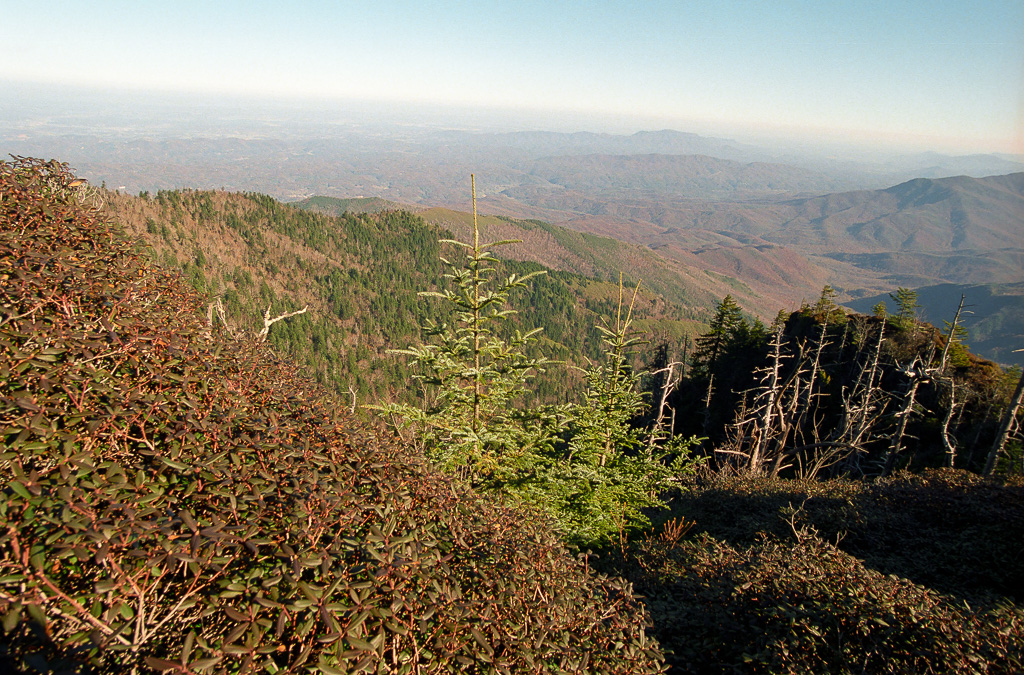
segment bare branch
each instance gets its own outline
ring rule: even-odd
[[[269,332],[270,327],[276,322],[298,315],[304,314],[308,309],[308,305],[303,308],[303,309],[288,313],[285,313],[273,318],[270,317],[270,308],[269,304],[264,316],[264,327],[257,335],[257,340],[261,342],[265,340]]]
[[[993,475],[999,456],[1003,451],[1009,437],[1011,429],[1015,423],[1017,411],[1020,406],[1024,397],[1024,374],[1022,374],[1002,421],[999,432],[986,461],[983,471],[983,475],[988,476]]]

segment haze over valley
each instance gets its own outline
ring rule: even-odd
[[[898,287],[979,286],[1008,299],[1011,315],[1024,281],[1024,158],[1013,155],[874,152],[803,147],[799,152],[668,129],[627,133],[528,130],[510,131],[486,111],[462,110],[465,129],[446,126],[443,108],[421,116],[418,125],[383,107],[309,106],[264,100],[186,99],[124,93],[112,98],[85,90],[72,90],[73,98],[61,100],[51,87],[18,86],[18,97],[5,103],[0,140],[7,154],[61,158],[91,181],[129,194],[187,187],[263,193],[285,201],[322,197],[376,199],[422,214],[438,208],[470,211],[468,175],[476,174],[480,213],[541,221],[647,248],[689,280],[679,281],[709,297],[732,293],[748,311],[769,321],[777,310],[814,299],[825,284],[835,287],[842,302],[886,294]],[[1010,331],[989,356],[1012,360],[1009,347],[1022,328],[1012,320],[1000,332]],[[543,262],[557,257],[539,243],[519,246],[521,257]],[[924,306],[929,318],[938,322],[951,308]]]

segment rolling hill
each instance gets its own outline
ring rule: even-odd
[[[492,238],[523,240],[503,253],[510,257],[539,263],[551,268],[610,279],[615,270],[626,270],[669,299],[693,307],[708,307],[729,292],[752,313],[769,320],[778,309],[814,299],[825,284],[834,286],[849,306],[865,311],[898,286],[920,288],[922,297],[937,300],[936,315],[926,317],[940,323],[959,298],[958,286],[971,286],[970,296],[1002,298],[991,315],[978,307],[977,317],[969,321],[982,331],[973,344],[980,354],[1006,362],[1017,362],[1007,354],[1024,330],[1024,296],[1016,290],[1024,280],[1024,232],[1020,215],[1024,213],[1024,173],[980,178],[917,179],[882,190],[867,190],[772,202],[718,203],[695,200],[644,197],[639,188],[632,197],[603,201],[581,197],[583,193],[564,189],[558,197],[550,189],[548,198],[530,197],[532,203],[572,207],[575,215],[558,226],[535,220],[486,217],[482,220]],[[409,207],[431,222],[465,235],[471,222],[469,214],[448,209]],[[339,214],[350,202],[318,198],[319,209],[330,203]],[[651,158],[637,155],[629,161],[646,162]],[[993,292],[981,290],[994,284],[1000,289]],[[876,298],[867,306],[862,298]],[[483,201],[494,206],[495,197]]]
[[[980,178],[917,179],[882,190],[865,190],[774,202],[714,203],[701,200],[654,198],[634,192],[633,196],[605,202],[600,213],[589,213],[579,204],[560,196],[570,216],[560,224],[658,248],[659,252],[693,265],[700,261],[709,269],[741,279],[756,291],[765,291],[779,280],[769,271],[785,249],[787,255],[800,259],[805,272],[787,262],[797,285],[801,277],[825,278],[848,298],[870,295],[900,286],[921,286],[945,283],[974,284],[1019,282],[1024,268],[1024,173]],[[550,209],[559,205],[553,196],[543,203]]]

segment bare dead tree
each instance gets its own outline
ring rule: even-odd
[[[963,402],[957,402],[958,385],[954,377],[946,374],[950,349],[957,340],[957,335],[959,328],[960,317],[964,309],[966,295],[962,294],[959,304],[952,321],[949,325],[949,329],[938,367],[930,370],[937,382],[947,390],[949,402],[943,422],[940,434],[946,454],[946,466],[952,468],[955,464],[957,452],[956,441],[950,430],[955,415],[958,409],[963,407]]]
[[[804,444],[821,442],[818,420],[815,415],[815,399],[818,395],[815,390],[818,385],[823,351],[830,343],[826,338],[827,322],[823,322],[818,338],[806,385],[798,392],[794,392],[793,403],[795,407],[799,400],[799,413],[796,417],[793,425],[797,436],[794,440]],[[806,436],[806,431],[810,431],[811,437],[809,442]],[[798,380],[795,386],[798,390],[800,384]],[[808,413],[811,417],[808,423]]]
[[[273,318],[270,317],[270,306],[268,306],[264,316],[264,327],[257,335],[257,341],[261,342],[266,340],[270,327],[279,321],[298,315],[304,314],[308,309],[308,305],[303,308],[303,309],[288,313],[285,313]]]
[[[999,456],[1003,453],[1005,446],[1016,423],[1016,415],[1024,397],[1024,373],[1022,373],[1005,413],[997,436],[989,453],[982,473],[986,476],[993,475]],[[1024,350],[1014,350],[1019,352]]]
[[[740,471],[752,474],[762,474],[766,466],[771,464],[771,474],[776,474],[791,465],[782,463],[785,459],[783,451],[796,406],[792,405],[792,399],[798,396],[797,384],[802,368],[803,351],[801,349],[798,365],[788,377],[782,378],[784,361],[788,358],[782,348],[782,326],[776,332],[771,344],[772,353],[768,364],[762,370],[761,384],[756,388],[743,393],[742,402],[738,410],[727,441],[715,451],[734,458],[739,462],[737,467]],[[790,400],[787,406],[787,396]]]
[[[812,480],[821,472],[843,461],[852,454],[862,452],[861,447],[842,440],[823,438],[821,430],[821,419],[816,413],[815,399],[823,394],[816,392],[822,366],[822,355],[825,349],[833,344],[827,338],[828,322],[823,322],[818,336],[813,359],[810,366],[809,380],[802,393],[800,414],[795,425],[800,443],[786,452],[795,459],[797,477]],[[844,326],[843,339],[840,350],[844,347],[849,330],[848,326]]]
[[[709,373],[708,384],[704,401],[704,406],[702,428],[703,433],[707,435],[710,425],[711,411],[711,407],[710,405],[713,393],[714,375],[713,373]]]
[[[939,374],[944,374],[948,360],[949,351],[951,346],[957,338],[957,331],[959,327],[959,319],[964,306],[965,299],[965,295],[962,293],[959,305],[949,329],[946,342],[943,349],[939,370]]]
[[[929,379],[926,371],[920,364],[916,356],[914,360],[904,373],[909,379],[904,395],[902,408],[896,414],[898,421],[897,429],[892,436],[883,471],[883,475],[887,476],[892,474],[897,457],[902,450],[902,444],[908,421],[914,410],[916,393],[920,384]]]
[[[350,413],[355,415],[357,404],[357,397],[355,389],[349,383],[348,390],[352,398],[352,402],[350,408]]]
[[[744,462],[744,468],[750,456],[744,449],[750,437],[745,428],[751,424],[752,419],[748,414],[748,399],[749,391],[744,391],[741,396],[735,416],[736,421],[725,428],[725,440],[715,448],[715,454],[733,457]],[[718,461],[719,469],[731,468],[736,469],[736,461],[730,462]]]
[[[948,378],[949,396],[949,404],[942,424],[941,435],[946,454],[946,467],[953,468],[955,463],[957,450],[956,442],[950,433],[950,426],[955,413],[960,404],[956,401],[957,387],[956,381],[952,378]]]
[[[212,333],[215,314],[220,320],[223,327],[232,338],[237,337],[235,332],[227,321],[221,297],[219,295],[214,302],[209,303],[207,311],[207,320],[208,334]]]
[[[675,423],[675,410],[667,404],[668,399],[678,386],[682,376],[681,370],[683,366],[683,362],[670,362],[664,368],[654,371],[652,375],[665,374],[661,389],[661,394],[656,416],[649,439],[649,446],[653,446],[656,441],[672,433]],[[680,367],[680,374],[676,376],[675,371],[676,366]],[[666,410],[668,410],[670,419],[666,425]]]
[[[775,332],[771,345],[772,352],[771,361],[766,371],[766,382],[759,397],[763,399],[761,403],[761,416],[750,457],[750,468],[752,473],[760,473],[763,457],[773,430],[773,416],[776,411],[776,401],[779,395],[779,374],[782,357],[781,355],[782,327]]]
[[[877,395],[877,379],[886,323],[884,316],[878,328],[878,336],[871,355],[863,362],[856,381],[848,393],[843,393],[843,411],[840,423],[834,427],[826,442],[839,444],[836,447],[860,448],[888,405],[888,401],[880,399]],[[860,472],[859,458],[862,454],[858,451],[847,456],[852,463],[848,465],[848,469]]]

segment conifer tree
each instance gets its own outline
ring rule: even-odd
[[[838,295],[835,289],[830,285],[826,284],[823,288],[820,297],[813,307],[812,312],[816,319],[822,322],[833,325],[845,322],[846,316],[844,310],[835,302]]]
[[[896,292],[890,293],[890,297],[896,305],[897,311],[894,317],[892,317],[892,324],[902,330],[908,330],[914,326],[917,318],[917,311],[920,307],[917,292],[911,289],[899,287]]]
[[[517,407],[532,377],[553,363],[524,353],[540,328],[502,339],[499,327],[514,311],[506,307],[510,293],[540,272],[494,281],[494,258],[488,249],[512,241],[481,246],[477,224],[474,181],[474,231],[472,244],[444,240],[466,251],[466,260],[460,268],[447,261],[452,288],[419,295],[439,298],[456,309],[452,323],[425,322],[424,330],[431,343],[394,352],[412,357],[424,395],[422,406],[395,403],[372,407],[390,417],[399,431],[410,430],[427,455],[438,467],[460,476],[481,490],[528,503],[552,516],[566,540],[581,546],[608,543],[613,535],[649,522],[643,509],[663,506],[660,493],[673,477],[692,471],[696,465],[689,455],[690,440],[672,439],[663,444],[656,430],[636,428],[632,423],[648,406],[639,390],[639,375],[629,365],[629,354],[641,341],[631,329],[633,302],[623,316],[621,282],[619,306],[614,325],[598,326],[606,346],[606,359],[586,370],[587,392],[583,403],[558,406]]]
[[[474,228],[472,245],[453,240],[441,240],[464,250],[467,258],[461,268],[444,259],[451,271],[444,276],[456,286],[439,292],[420,292],[421,296],[440,298],[455,308],[453,323],[424,323],[424,333],[437,342],[394,352],[412,357],[412,363],[424,372],[415,376],[423,388],[424,405],[391,404],[376,408],[401,420],[400,427],[411,427],[428,455],[440,468],[460,475],[474,483],[491,482],[520,455],[551,433],[516,410],[513,404],[525,393],[528,381],[546,367],[547,359],[527,357],[524,349],[542,329],[516,333],[508,341],[496,334],[495,327],[515,312],[505,307],[511,290],[524,287],[528,280],[544,272],[538,271],[520,277],[514,274],[497,283],[493,280],[495,259],[489,248],[516,242],[502,241],[487,245],[480,244],[473,175]]]
[[[743,322],[741,309],[730,294],[725,296],[716,309],[715,315],[709,323],[709,331],[698,338],[694,358],[694,370],[699,374],[710,376],[714,371],[718,360],[726,348],[738,328]]]
[[[630,366],[629,356],[643,341],[632,329],[632,312],[639,284],[624,317],[621,280],[620,295],[614,324],[598,325],[606,348],[604,362],[592,365],[586,372],[587,388],[582,404],[568,406],[566,444],[554,449],[554,454],[538,458],[536,474],[538,479],[524,494],[553,514],[570,541],[579,545],[605,544],[615,535],[622,536],[627,529],[650,524],[643,510],[663,507],[660,494],[671,480],[697,468],[688,451],[693,440],[672,439],[664,446],[655,443],[661,439],[657,428],[640,428],[632,423],[649,407],[639,387],[640,374]]]

